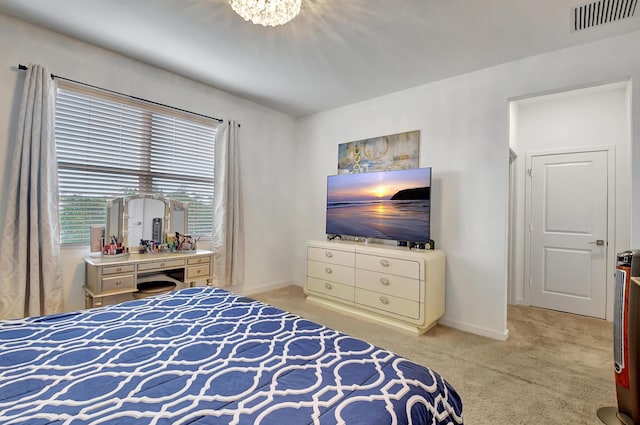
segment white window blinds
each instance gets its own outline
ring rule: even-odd
[[[189,203],[189,233],[195,237],[211,238],[213,225],[214,151],[217,121],[215,120],[59,80],[57,93],[55,133],[58,162],[61,241],[65,244],[89,244],[90,225],[100,225],[106,222],[106,200],[135,193],[155,194]]]

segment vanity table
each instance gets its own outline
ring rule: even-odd
[[[152,194],[136,194],[107,201],[106,214],[105,239],[100,253],[84,257],[85,265],[85,308],[103,306],[103,297],[120,294],[133,293],[142,297],[152,286],[151,293],[155,289],[171,288],[175,284],[187,284],[193,287],[197,281],[206,281],[207,285],[211,285],[213,281],[213,252],[204,250],[183,249],[183,246],[194,247],[191,243],[182,243],[188,239],[188,203]],[[105,241],[109,240],[109,250],[105,249]],[[177,244],[178,234],[181,242]],[[118,250],[113,253],[115,246]]]
[[[85,308],[99,307],[103,305],[103,297],[108,296],[127,293],[135,293],[138,289],[138,281],[150,278],[184,283],[193,287],[197,281],[206,281],[207,285],[211,285],[213,278],[213,252],[204,250],[192,250],[180,252],[152,254],[131,254],[125,257],[111,258],[109,256],[97,257],[88,256],[83,258],[86,266],[85,295]]]

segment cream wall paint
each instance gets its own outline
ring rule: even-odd
[[[306,240],[324,238],[325,175],[336,173],[337,145],[343,142],[416,129],[421,131],[420,166],[433,166],[432,236],[447,255],[446,278],[446,313],[440,323],[497,339],[506,339],[507,267],[507,227],[509,120],[509,99],[640,77],[640,33],[636,32],[586,45],[532,57],[444,80],[310,116],[300,120],[299,134],[307,143],[297,145],[298,161],[296,199],[296,282],[304,282]],[[631,243],[639,246],[640,201],[636,200],[633,210],[636,226]],[[640,173],[634,169],[632,190],[640,200]],[[633,128],[632,141],[640,142],[639,129]],[[639,95],[635,87],[631,98],[636,105]],[[640,154],[637,148],[631,152],[637,163]]]
[[[631,192],[630,129],[628,95],[630,88],[628,82],[621,82],[526,99],[513,102],[516,129],[512,138],[512,147],[518,153],[517,166],[518,179],[516,240],[514,247],[516,254],[516,277],[515,286],[516,302],[526,304],[528,300],[524,285],[526,281],[524,262],[525,241],[526,159],[527,154],[552,151],[561,149],[600,148],[615,147],[615,175],[616,191],[613,195],[615,200],[615,233],[609,237],[608,269],[615,269],[615,253],[628,249],[630,245],[630,218]],[[613,275],[608,273],[610,282],[607,293],[607,318],[613,319]]]
[[[10,161],[13,151],[17,117],[24,74],[16,69],[18,64],[36,63],[48,66],[52,73],[112,90],[199,113],[226,119],[237,119],[241,124],[240,139],[241,163],[245,203],[246,261],[245,285],[241,288],[234,288],[237,292],[252,293],[292,283],[293,225],[294,211],[291,205],[295,138],[295,120],[289,116],[204,85],[100,48],[0,15],[0,82],[0,162],[4,170],[0,178],[0,200],[6,197]],[[84,308],[84,297],[82,287],[84,280],[84,264],[80,258],[89,252],[88,247],[80,249],[62,249],[65,292],[65,310]],[[0,223],[4,222],[5,211],[0,207]]]

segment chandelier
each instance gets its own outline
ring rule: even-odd
[[[229,0],[232,9],[243,18],[248,21],[265,26],[275,26],[282,25],[290,21],[300,12],[301,0]]]

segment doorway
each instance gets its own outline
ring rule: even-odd
[[[510,101],[510,148],[516,155],[511,180],[515,187],[509,213],[513,223],[508,252],[509,300],[511,304],[542,305],[539,295],[555,295],[580,301],[592,298],[592,288],[580,287],[578,282],[583,282],[595,272],[590,262],[592,257],[604,258],[605,276],[598,278],[604,291],[604,296],[594,295],[599,299],[604,298],[604,314],[601,307],[596,313],[582,309],[576,310],[561,304],[543,304],[547,308],[613,319],[613,270],[615,266],[615,253],[628,249],[630,241],[630,180],[631,172],[630,149],[630,102],[631,82],[625,81],[546,95],[518,99]],[[586,205],[588,196],[584,196],[576,203],[569,202],[578,192],[562,185],[566,179],[585,180],[592,159],[579,158],[589,152],[599,152],[606,156],[604,168],[606,176],[598,181],[605,182],[606,228],[602,235],[589,231],[584,241],[590,248],[565,247],[544,241],[545,249],[531,249],[531,216],[530,205],[532,189],[541,188],[538,196],[545,200],[551,197],[559,211],[568,213],[581,202]],[[561,215],[553,215],[553,221],[552,231],[535,236],[541,238],[557,234],[587,233],[576,230],[577,223]],[[589,271],[589,275],[566,274],[570,264]],[[545,177],[536,185],[530,187],[531,180],[541,173]],[[561,220],[568,220],[570,225],[565,229],[560,229]],[[546,178],[560,182],[545,185]],[[532,176],[527,175],[533,167],[542,171],[532,171]],[[563,282],[568,282],[569,286],[556,286]],[[577,161],[569,157],[577,153]],[[558,159],[557,163],[547,161],[553,158]],[[602,158],[594,161],[601,164]],[[587,257],[590,265],[586,268]]]

